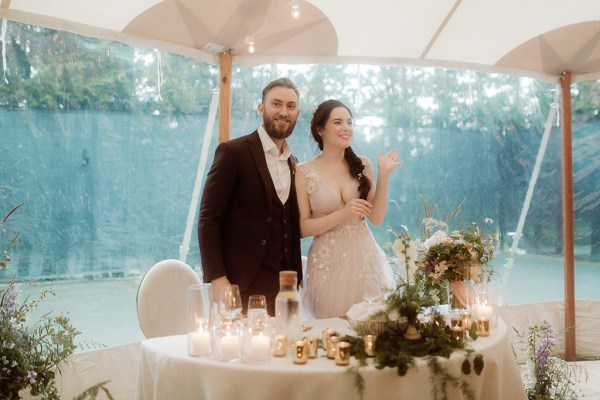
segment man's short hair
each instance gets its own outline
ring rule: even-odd
[[[267,93],[272,89],[276,87],[282,87],[291,89],[295,92],[299,99],[300,96],[297,88],[290,78],[283,77],[285,78],[280,78],[272,81],[263,89],[262,94],[262,103],[264,103]]]

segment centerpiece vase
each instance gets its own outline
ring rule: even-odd
[[[447,291],[448,297],[449,313],[457,313],[469,311],[469,307],[470,303],[469,299],[470,295],[470,280],[467,279],[463,280],[454,280],[448,281]]]

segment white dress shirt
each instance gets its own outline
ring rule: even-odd
[[[281,153],[276,145],[266,131],[262,125],[258,129],[258,133],[265,153],[266,163],[279,198],[284,205],[289,196],[291,184],[291,177],[288,160],[291,154],[291,149],[286,141],[284,140]]]

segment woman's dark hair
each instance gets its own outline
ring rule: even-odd
[[[311,133],[313,138],[317,143],[320,150],[323,151],[323,139],[319,134],[317,129],[324,128],[328,120],[333,109],[341,107],[345,108],[353,119],[351,110],[345,104],[338,100],[330,99],[320,104],[314,112],[311,119]],[[371,187],[371,182],[365,174],[365,166],[361,160],[350,147],[345,149],[344,157],[348,164],[351,176],[357,178],[359,181],[358,189],[360,193],[360,198],[366,200]]]

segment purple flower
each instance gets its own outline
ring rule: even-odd
[[[36,383],[37,372],[33,371],[28,371],[27,376],[27,378],[32,385]]]

